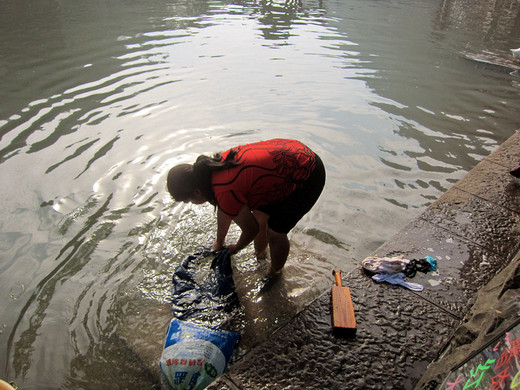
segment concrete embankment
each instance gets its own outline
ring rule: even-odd
[[[423,291],[415,292],[396,285],[375,283],[360,267],[343,278],[343,285],[350,287],[356,313],[357,333],[355,337],[344,337],[333,332],[330,317],[330,293],[323,294],[271,337],[229,368],[227,372],[211,385],[210,389],[256,390],[265,389],[436,389],[451,370],[516,324],[520,316],[520,261],[518,256],[520,245],[520,181],[509,174],[509,170],[520,161],[520,133],[516,133],[457,183],[419,216],[373,253],[380,257],[402,255],[409,259],[419,259],[429,255],[438,259],[438,272],[419,273],[410,281],[424,285]]]

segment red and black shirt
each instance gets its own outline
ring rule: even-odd
[[[234,167],[214,172],[212,176],[212,188],[219,207],[223,212],[233,217],[237,215],[243,206],[247,205],[252,210],[264,205],[276,203],[285,199],[297,188],[299,184],[307,179],[313,171],[315,167],[316,156],[313,151],[299,141],[287,139],[274,139],[250,144],[243,145],[233,148],[238,152],[234,159],[241,164]],[[224,160],[230,151],[230,150],[221,154]]]

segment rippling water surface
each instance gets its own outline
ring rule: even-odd
[[[197,1],[144,1],[0,0],[0,169],[2,181],[0,211],[0,375],[25,389],[68,388],[151,388],[157,381],[149,367],[159,356],[168,318],[172,271],[181,259],[212,242],[216,228],[214,208],[173,203],[165,191],[165,174],[173,164],[193,161],[199,154],[217,152],[239,144],[275,137],[300,138],[323,158],[328,174],[325,191],[314,209],[298,225],[291,237],[293,249],[282,278],[268,287],[262,279],[267,265],[256,260],[251,247],[232,259],[241,305],[238,328],[244,335],[240,353],[245,352],[331,286],[333,266],[347,272],[401,228],[519,128],[519,80],[501,68],[479,66],[463,54],[490,52],[510,63],[509,49],[520,45],[520,33],[513,14],[484,4],[478,9],[462,1]],[[509,0],[508,11],[520,9],[518,1]]]

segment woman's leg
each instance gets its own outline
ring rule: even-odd
[[[254,243],[255,253],[258,258],[265,258],[267,255],[268,236],[267,235],[267,223],[269,215],[258,210],[253,210],[252,212],[256,219],[259,225],[259,231],[254,239]]]
[[[268,240],[270,248],[271,262],[271,271],[275,272],[279,272],[284,266],[287,260],[290,248],[290,244],[286,233],[278,233],[269,228],[268,229]]]

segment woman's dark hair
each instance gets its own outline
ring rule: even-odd
[[[211,157],[200,155],[196,160],[194,164],[180,164],[170,169],[167,179],[167,187],[170,194],[176,201],[187,201],[196,189],[200,190],[202,194],[211,204],[216,205],[216,201],[211,184],[211,176],[213,172],[230,168],[240,164],[234,159],[238,152],[232,148],[226,157],[223,161],[220,152]]]

